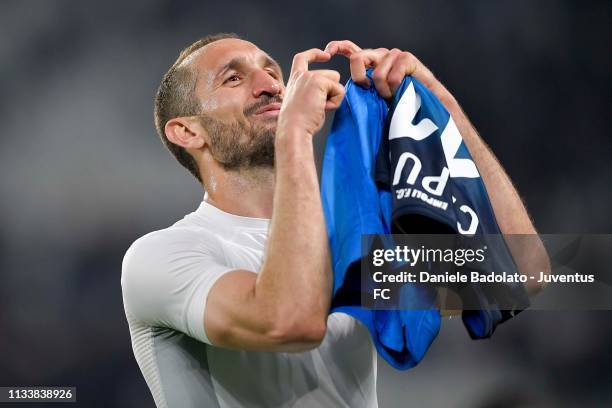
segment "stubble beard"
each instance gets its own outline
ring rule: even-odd
[[[266,126],[258,126],[249,122],[248,124],[238,122],[228,123],[222,122],[207,115],[202,115],[200,119],[210,138],[210,150],[213,157],[225,170],[240,172],[258,169],[274,169],[274,144],[276,129],[276,124],[270,124]]]

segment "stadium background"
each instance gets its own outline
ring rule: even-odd
[[[0,164],[2,226],[0,234],[0,385],[77,385],[80,407],[153,407],[154,403],[133,357],[122,306],[120,286],[121,259],[128,245],[141,234],[165,227],[195,208],[203,195],[194,180],[165,151],[153,130],[152,97],[161,77],[181,48],[206,33],[233,30],[272,54],[288,73],[293,53],[312,47],[323,47],[331,39],[351,39],[363,47],[396,47],[412,51],[448,86],[513,178],[541,233],[612,232],[610,152],[611,2],[543,1],[406,1],[254,2],[243,0],[214,2],[161,0],[120,2],[4,0],[0,8],[0,114],[2,129]],[[458,318],[447,322],[421,365],[407,372],[394,372],[382,360],[379,365],[379,402],[381,407],[601,407],[612,401],[612,314],[608,312],[527,312],[500,328],[491,341],[471,342]],[[347,63],[339,57],[332,62],[347,78]],[[324,137],[319,137],[316,149],[320,152]]]

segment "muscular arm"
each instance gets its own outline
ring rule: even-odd
[[[550,269],[549,259],[525,206],[511,180],[491,150],[478,133],[467,117],[454,97],[440,85],[436,94],[452,116],[469,150],[486,186],[497,221],[502,233],[509,236],[506,241],[520,272],[532,276],[539,276],[539,272],[549,273]],[[534,294],[542,289],[542,284],[530,279],[525,285],[530,294]]]
[[[515,261],[519,272],[528,276],[539,277],[540,270],[546,274],[550,273],[550,265],[547,253],[528,214],[527,210],[511,180],[491,150],[478,133],[454,97],[417,58],[406,52],[404,57],[414,69],[412,75],[420,81],[434,93],[450,113],[471,154],[474,161],[481,175],[490,198],[493,210],[502,234],[506,235],[506,242]],[[528,279],[525,286],[530,295],[538,293],[543,287],[543,283],[538,283],[536,279]]]
[[[435,77],[432,72],[413,55],[396,49],[390,50],[382,48],[374,50],[362,50],[351,41],[331,41],[325,49],[332,54],[342,54],[350,59],[352,79],[365,86],[370,85],[366,75],[366,67],[375,67],[372,77],[377,90],[382,97],[391,98],[406,75],[411,75],[422,83],[437,96],[452,116],[480,172],[490,197],[493,209],[502,233],[506,235],[521,235],[512,237],[506,241],[520,272],[530,276],[538,276],[540,270],[546,274],[550,272],[549,258],[523,203],[513,184],[501,165],[469,120],[454,97]],[[542,289],[542,285],[529,278],[526,287],[529,293],[533,294]]]
[[[276,176],[272,218],[265,257],[259,275],[246,271],[232,271],[220,278],[209,292],[204,324],[209,338],[214,345],[244,350],[301,351],[317,346],[324,336],[331,298],[332,278],[327,239],[313,150],[312,137],[322,125],[326,110],[338,108],[343,95],[343,88],[339,83],[339,74],[332,71],[307,71],[308,61],[323,61],[329,59],[329,55],[319,50],[311,50],[295,56],[294,64],[279,118],[275,146]]]

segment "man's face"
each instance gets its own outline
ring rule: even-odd
[[[279,65],[264,52],[248,41],[236,39],[224,39],[213,42],[194,54],[193,69],[197,72],[196,95],[201,104],[201,123],[209,135],[211,154],[226,170],[236,170],[254,167],[272,167],[274,163],[274,139],[280,106],[285,89]]]

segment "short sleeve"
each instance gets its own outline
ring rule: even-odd
[[[204,316],[207,296],[214,283],[224,274],[234,269],[221,263],[219,259],[222,251],[214,237],[188,229],[174,228],[154,232],[140,238],[131,245],[123,258],[121,283],[125,310],[134,318],[142,323],[154,326],[168,327],[184,333],[200,341],[211,344],[206,334],[204,323]]]

